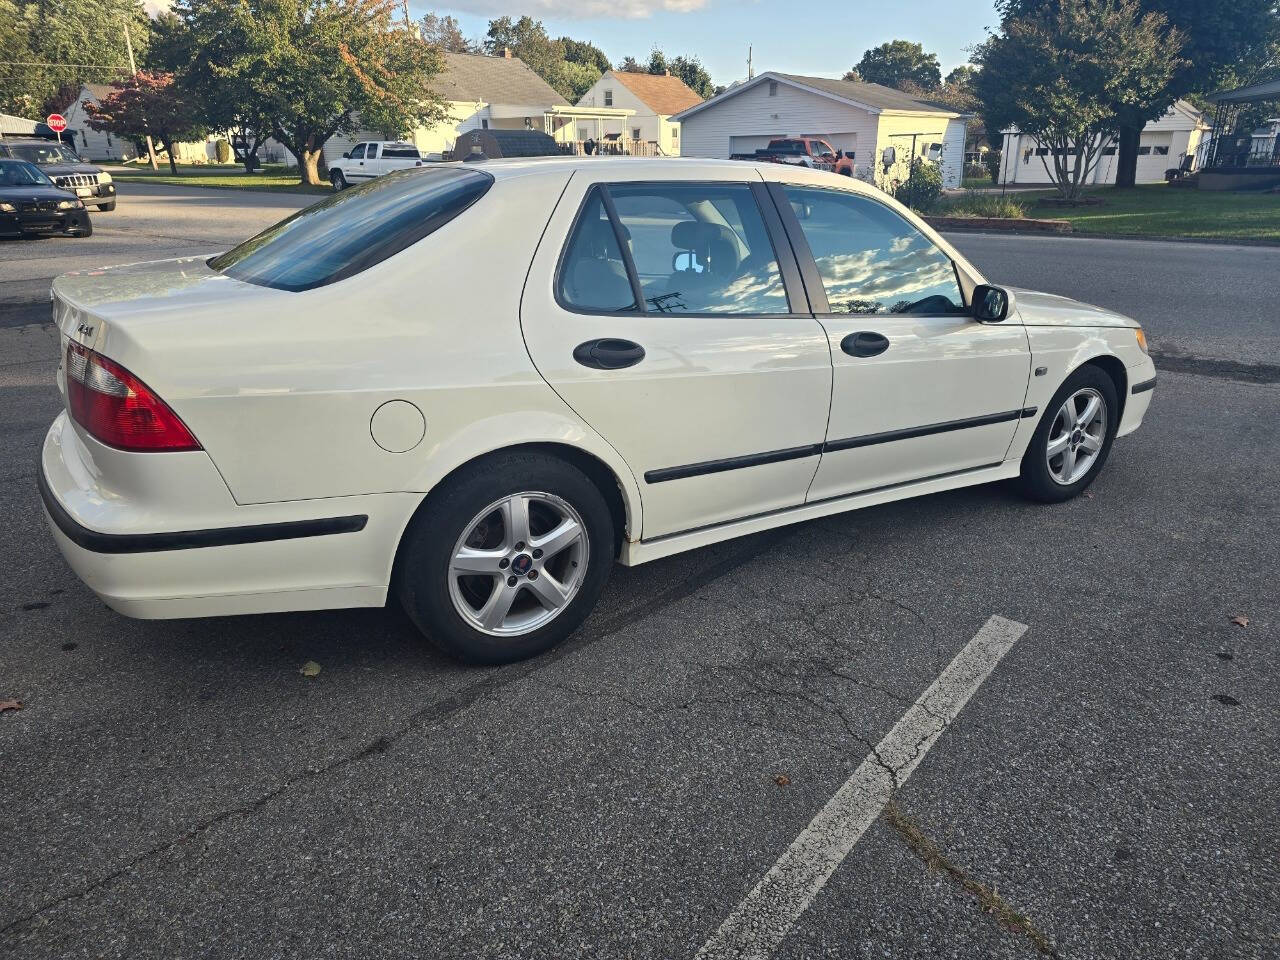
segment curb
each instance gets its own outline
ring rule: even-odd
[[[1033,233],[1073,233],[1071,221],[1056,219],[971,217],[926,216],[925,221],[936,229],[963,229],[985,231]]]
[[[1245,237],[1233,238],[1154,235],[1071,230],[1059,235],[1070,238],[1110,240],[1145,241],[1167,243],[1200,244],[1272,248],[1280,247],[1280,240],[1273,240]],[[950,232],[995,233],[1034,236],[1044,236],[1047,231],[1031,229],[1020,229],[1016,227],[990,228],[970,226],[967,222],[963,225],[935,227]],[[970,221],[974,218],[950,218],[959,221]],[[932,218],[924,218],[933,225]]]

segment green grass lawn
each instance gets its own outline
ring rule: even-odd
[[[988,189],[995,186],[989,176],[973,177],[966,176],[962,180],[962,187],[966,189]]]
[[[1127,189],[1100,187],[1087,192],[1105,200],[1105,205],[1094,207],[1066,208],[1034,206],[1035,197],[1057,195],[1052,192],[1018,193],[1018,199],[1026,201],[1027,217],[1070,220],[1074,230],[1097,233],[1229,240],[1234,239],[1260,240],[1280,243],[1280,193],[1202,191],[1192,188],[1175,188],[1162,184],[1149,184]]]
[[[179,174],[174,177],[166,163],[161,165],[158,172],[152,172],[148,166],[129,167],[127,172],[112,173],[113,179],[125,183],[148,183],[157,185],[280,191],[310,194],[332,192],[329,186],[312,187],[300,185],[296,170],[278,166],[266,166],[263,173],[246,174],[241,165],[209,165],[179,166]]]

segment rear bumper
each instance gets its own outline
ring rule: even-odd
[[[402,493],[242,506],[235,504],[206,453],[123,454],[81,437],[63,413],[52,424],[42,450],[38,482],[52,536],[74,572],[107,604],[124,615],[143,618],[191,617],[382,605],[385,601],[396,545],[421,495]],[[127,495],[104,480],[103,464],[111,462],[110,474],[121,475],[120,458],[137,471],[128,486],[142,492]]]

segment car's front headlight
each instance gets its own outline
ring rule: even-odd
[[[81,208],[83,207],[83,202],[77,199],[73,200],[67,200],[59,201],[58,206],[58,210],[67,210]]]
[[[17,208],[13,204],[5,202],[0,202],[0,212],[12,214],[15,213]]]
[[[108,172],[103,171],[98,174],[98,184],[107,184],[112,182],[112,177]]]
[[[1149,355],[1149,348],[1147,339],[1145,333],[1142,328],[1139,326],[1135,328],[1135,332],[1137,343],[1143,353]]]

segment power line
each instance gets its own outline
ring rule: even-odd
[[[98,69],[118,71],[127,71],[128,67],[105,65],[64,63],[44,62],[12,61],[0,61],[0,66],[52,67],[64,67],[82,69]]]

